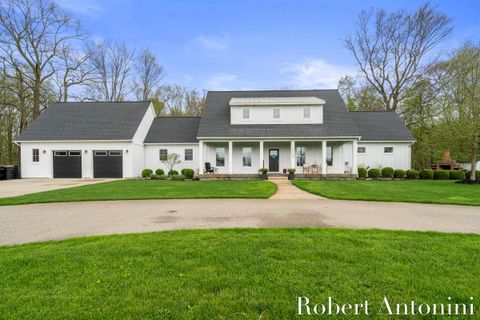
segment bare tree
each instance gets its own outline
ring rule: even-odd
[[[136,60],[135,69],[137,78],[135,82],[135,93],[138,100],[142,100],[144,101],[153,98],[154,94],[158,88],[159,82],[163,78],[164,74],[163,68],[158,62],[156,56],[152,52],[147,49],[143,49],[138,56]]]
[[[352,77],[347,75],[343,77],[339,80],[338,87],[339,92],[344,100],[349,110],[354,111],[376,111],[385,110],[383,102],[381,98],[375,89],[367,82],[363,81],[359,81]]]
[[[407,90],[418,82],[426,67],[425,59],[429,52],[452,32],[451,20],[447,15],[437,12],[428,2],[415,12],[398,11],[388,14],[383,10],[361,11],[356,26],[356,32],[345,39],[344,43],[347,49],[351,51],[363,75],[368,82],[380,95],[387,110],[396,110],[403,99]]]
[[[7,58],[6,62],[15,62],[30,69],[24,76],[32,77],[29,82],[32,86],[33,104],[33,111],[32,115],[34,120],[40,114],[41,108],[43,86],[55,73],[55,62],[62,47],[65,43],[82,38],[79,23],[74,21],[54,3],[47,0],[1,0],[0,5],[0,49]]]
[[[161,86],[157,92],[156,97],[163,105],[162,113],[171,116],[199,116],[202,114],[205,103],[206,93],[205,91],[200,92],[194,89],[191,90],[179,85],[172,85],[166,84]]]
[[[88,49],[83,52],[74,50],[68,45],[64,45],[59,54],[59,60],[57,64],[57,70],[54,77],[58,92],[58,101],[67,102],[71,96],[70,89],[80,86],[87,86],[94,78],[94,73],[95,69],[90,62],[89,64],[92,53],[93,52]]]
[[[168,175],[170,175],[171,171],[173,171],[176,165],[181,163],[180,156],[179,154],[175,153],[171,153],[167,154],[167,159],[162,161],[168,168]]]
[[[131,75],[133,64],[134,54],[134,50],[129,49],[124,43],[117,43],[106,42],[98,44],[90,45],[89,48],[91,51],[90,61],[95,69],[94,79],[88,88],[89,99],[100,101],[121,101],[125,99],[127,95],[131,93],[133,89]]]

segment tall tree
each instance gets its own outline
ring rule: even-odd
[[[348,108],[352,111],[375,111],[384,110],[384,105],[381,98],[376,91],[370,84],[363,81],[359,81],[352,77],[347,75],[343,77],[339,80],[338,89]]]
[[[155,55],[148,49],[143,49],[137,57],[135,65],[136,76],[135,87],[136,99],[145,101],[153,98],[154,94],[157,90],[160,82],[164,75],[163,67],[159,64]]]
[[[104,101],[122,101],[133,91],[132,76],[132,72],[134,56],[134,50],[127,47],[125,43],[114,43],[106,41],[102,43],[89,45],[89,50],[91,50],[90,61],[95,69],[94,77],[93,81],[89,84],[87,92],[87,100]]]
[[[471,173],[470,180],[475,180],[475,176],[477,169],[477,161],[479,157],[480,143],[480,46],[467,43],[454,52],[453,56],[448,60],[435,66],[434,73],[437,85],[440,103],[442,104],[443,110],[442,114],[447,130],[442,138],[454,145],[465,145],[467,147],[471,162]]]
[[[32,86],[33,104],[33,110],[32,115],[34,120],[40,114],[42,99],[41,95],[45,84],[56,72],[55,64],[60,50],[65,43],[82,38],[79,24],[70,17],[53,2],[46,0],[0,0],[0,49],[3,53],[4,61],[11,64],[16,63],[28,68],[29,72],[24,75],[32,78],[27,82]]]
[[[427,66],[425,62],[427,54],[452,32],[451,19],[447,16],[435,10],[430,4],[426,3],[415,12],[399,11],[387,13],[383,10],[362,11],[359,15],[355,33],[347,37],[344,41],[346,48],[351,51],[365,79],[380,95],[386,110],[396,110],[404,98],[407,90],[413,86],[421,79],[421,75]]]

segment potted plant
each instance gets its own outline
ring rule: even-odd
[[[288,171],[288,180],[294,180],[294,176],[296,169],[294,168],[289,168]]]
[[[266,168],[263,168],[259,169],[260,174],[260,178],[264,180],[268,180],[268,175],[267,177],[268,169]]]

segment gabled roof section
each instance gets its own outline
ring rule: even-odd
[[[69,102],[65,103],[58,103],[50,105],[39,117],[24,130],[15,140],[20,142],[25,141],[62,141],[95,140],[132,140],[133,137],[150,105],[150,102]]]
[[[252,138],[257,137],[356,137],[360,136],[350,115],[347,108],[337,90],[275,90],[271,91],[209,91],[207,95],[204,113],[201,119],[197,136],[201,138],[240,137]],[[302,98],[312,98],[324,100],[323,111],[323,124],[260,124],[234,125],[230,124],[230,107],[229,102],[235,98],[261,98],[270,99],[274,98],[291,99],[293,96],[295,99]]]
[[[324,100],[317,97],[250,97],[242,98],[234,97],[230,99],[229,105],[232,106],[292,106],[321,105],[326,104]]]
[[[361,136],[361,141],[415,141],[414,137],[411,134],[406,127],[402,119],[393,111],[371,111],[369,112],[350,112],[350,113]]]
[[[158,117],[155,118],[145,139],[144,143],[198,143],[197,134],[200,118],[198,117]]]

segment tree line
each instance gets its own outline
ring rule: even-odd
[[[14,137],[45,110],[50,103],[73,101],[99,101],[152,100],[158,115],[188,115],[197,116],[201,114],[204,104],[205,92],[177,85],[162,83],[165,71],[153,52],[147,48],[143,48],[138,51],[122,42],[104,41],[93,41],[81,24],[54,2],[49,0],[0,0],[0,164],[19,163],[19,148],[13,144]]]
[[[355,27],[355,31],[344,39],[344,45],[351,53],[359,68],[359,74],[355,76],[347,75],[340,80],[338,88],[351,111],[395,111],[402,117],[417,141],[412,147],[412,166],[418,169],[425,168],[441,157],[444,150],[449,149],[456,160],[466,163],[471,163],[472,171],[470,179],[474,180],[480,145],[480,46],[471,42],[466,42],[453,51],[436,55],[435,51],[443,41],[451,35],[453,28],[451,18],[437,10],[428,2],[415,11],[401,10],[389,13],[382,9],[363,11],[359,14]]]

